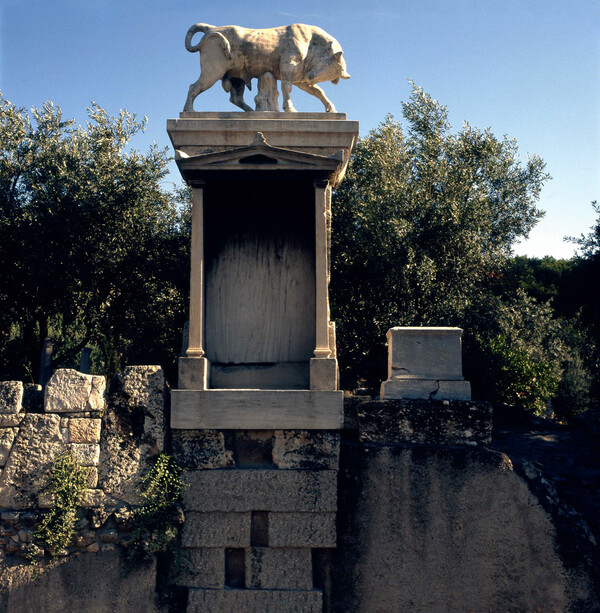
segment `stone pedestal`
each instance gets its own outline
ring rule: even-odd
[[[192,189],[192,231],[189,336],[185,355],[180,358],[178,390],[172,394],[172,426],[178,428],[232,428],[232,423],[242,427],[340,428],[342,421],[342,394],[339,389],[334,326],[330,320],[328,296],[331,218],[331,191],[342,179],[358,134],[358,123],[347,121],[344,114],[255,112],[241,113],[203,113],[187,112],[168,122],[167,128],[181,174]],[[289,389],[291,394],[266,394]]]
[[[471,394],[470,383],[463,378],[461,345],[462,329],[446,327],[396,327],[389,330],[387,334],[388,344],[388,380],[381,384],[381,399],[425,399],[448,400],[470,400]]]

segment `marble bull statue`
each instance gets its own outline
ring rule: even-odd
[[[196,97],[220,79],[226,92],[230,93],[230,102],[246,111],[254,110],[244,102],[243,96],[245,88],[251,89],[251,79],[269,73],[280,80],[284,111],[295,111],[290,99],[290,93],[293,85],[318,98],[324,104],[326,112],[336,112],[334,106],[317,83],[329,81],[336,84],[342,79],[349,79],[341,46],[336,40],[318,27],[300,24],[268,29],[249,29],[236,26],[225,26],[217,27],[207,24],[199,23],[192,26],[187,33],[185,41],[186,49],[191,52],[200,51],[201,75],[190,87],[183,111],[193,111],[193,104]],[[205,33],[197,44],[192,45],[192,39],[197,32]]]

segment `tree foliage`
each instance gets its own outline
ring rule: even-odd
[[[49,102],[27,114],[0,96],[0,346],[2,375],[20,378],[35,378],[43,338],[53,336],[57,350],[56,365],[76,365],[78,354],[85,345],[94,346],[99,368],[111,374],[127,361],[164,361],[175,352],[180,339],[187,279],[186,226],[175,194],[165,191],[160,185],[167,172],[167,153],[153,145],[146,154],[128,148],[131,140],[146,124],[124,110],[113,118],[95,103],[88,109],[89,119],[84,127],[64,119],[60,109]]]
[[[481,131],[465,123],[458,133],[451,132],[446,109],[417,86],[413,86],[411,98],[402,106],[406,129],[390,116],[358,144],[344,181],[334,195],[332,259],[332,308],[338,328],[339,350],[344,387],[354,387],[362,376],[372,385],[384,377],[385,349],[382,342],[389,327],[401,325],[465,325],[467,318],[487,300],[515,241],[526,236],[542,214],[535,205],[544,181],[548,179],[543,161],[535,155],[523,163],[519,158],[516,143],[506,138],[499,140],[488,130]]]

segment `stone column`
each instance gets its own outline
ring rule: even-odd
[[[179,358],[179,388],[186,389],[208,389],[208,361],[204,356],[203,340],[204,320],[204,214],[204,182],[194,180],[191,184],[192,190],[192,222],[191,255],[190,297],[188,346],[185,357]]]
[[[310,366],[310,389],[315,390],[337,390],[337,360],[331,357],[329,315],[328,283],[329,279],[329,259],[328,212],[330,216],[331,187],[327,181],[315,181],[315,274],[316,346]]]

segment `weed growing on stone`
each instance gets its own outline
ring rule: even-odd
[[[52,506],[33,531],[33,544],[29,556],[32,561],[39,556],[40,551],[46,550],[54,558],[60,555],[70,542],[74,532],[79,499],[85,484],[85,478],[83,469],[71,450],[67,450],[59,455],[52,464],[46,489],[46,494],[52,498]]]
[[[152,468],[144,478],[141,485],[141,496],[143,504],[134,511],[134,530],[130,548],[130,558],[137,560],[147,560],[159,552],[163,552],[172,547],[178,534],[178,528],[184,520],[179,501],[184,484],[181,475],[181,469],[172,457],[161,452]]]

